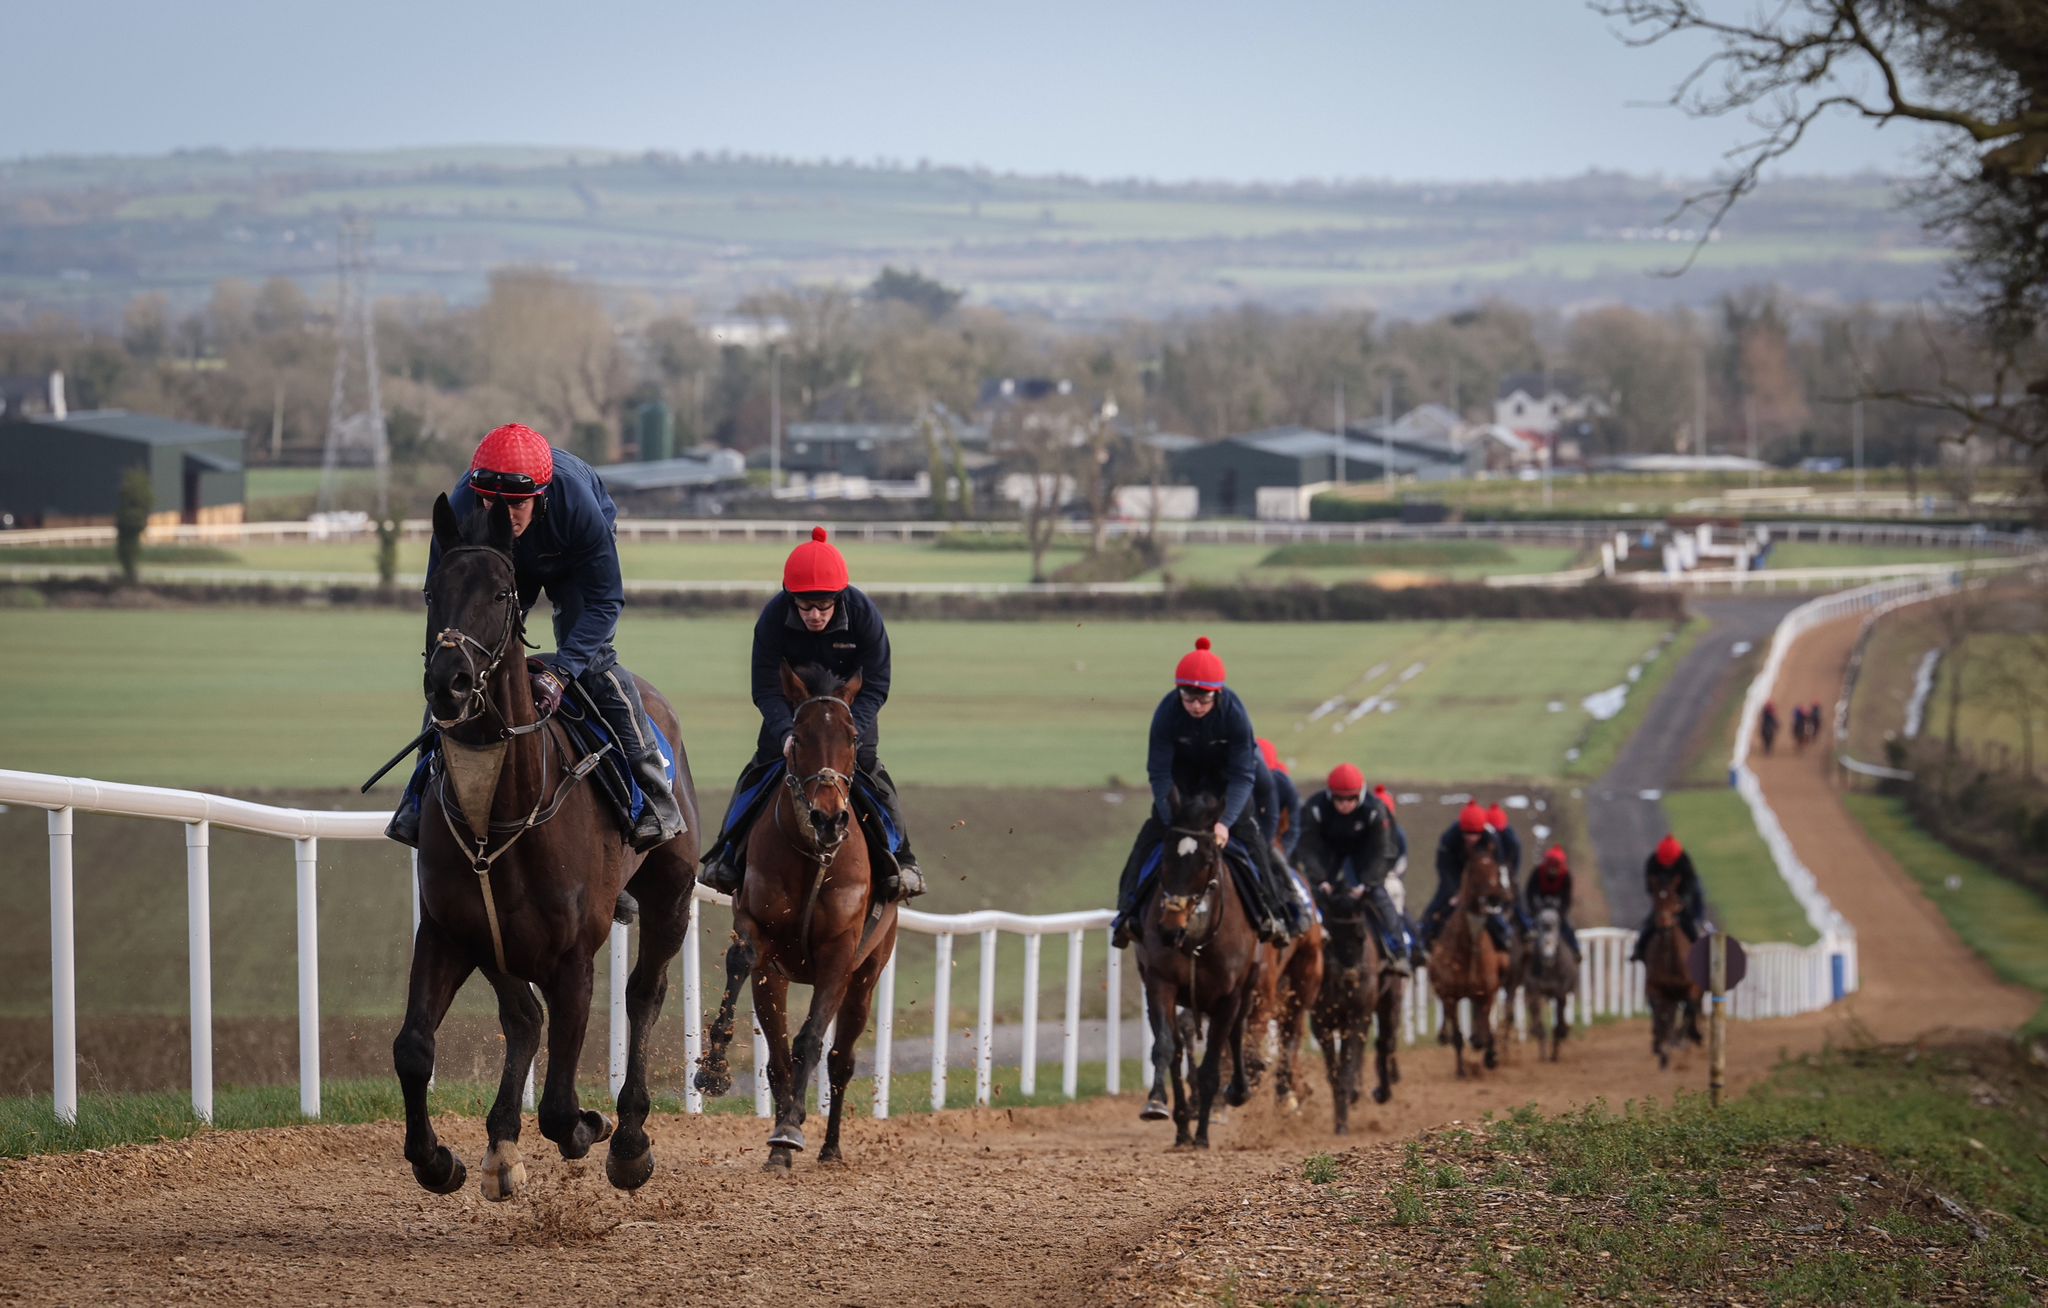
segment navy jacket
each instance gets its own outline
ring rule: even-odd
[[[1496,840],[1501,853],[1501,859],[1511,881],[1516,878],[1521,860],[1522,850],[1518,837],[1510,824],[1496,833]]]
[[[1462,879],[1468,858],[1460,826],[1454,821],[1440,837],[1435,859],[1440,886],[1447,886],[1454,892]],[[1490,831],[1486,838],[1492,842],[1496,860],[1501,858],[1499,840]]]
[[[1358,884],[1367,886],[1383,880],[1395,861],[1391,819],[1377,797],[1367,794],[1349,815],[1338,811],[1327,788],[1308,799],[1301,812],[1302,839],[1299,847],[1299,861],[1311,880],[1337,882],[1348,859]]]
[[[602,672],[617,662],[612,646],[625,597],[614,531],[616,509],[597,472],[577,456],[555,448],[552,478],[529,527],[514,541],[513,554],[521,611],[530,611],[543,589],[554,606],[555,666],[566,676],[579,679],[587,672]],[[465,473],[448,497],[459,519],[466,517],[481,504]],[[439,559],[438,543],[430,551],[427,574],[431,578]]]
[[[1172,823],[1173,816],[1168,803],[1169,790],[1177,788],[1183,798],[1200,793],[1221,794],[1224,803],[1220,821],[1234,827],[1250,805],[1262,761],[1248,709],[1228,687],[1218,690],[1216,701],[1205,716],[1196,720],[1182,706],[1177,688],[1167,694],[1156,708],[1149,735],[1147,772],[1153,794],[1155,811],[1163,823]]]
[[[1283,852],[1292,858],[1301,840],[1302,802],[1297,788],[1290,775],[1286,771],[1274,770],[1273,775],[1277,805],[1276,818],[1283,813],[1289,817],[1289,829],[1282,841]]]
[[[806,629],[789,593],[780,591],[763,609],[755,626],[752,649],[752,697],[763,718],[757,742],[757,760],[781,757],[783,741],[793,724],[795,706],[784,697],[779,670],[785,661],[798,668],[817,663],[844,680],[859,671],[863,686],[853,702],[853,715],[860,736],[856,755],[862,769],[874,770],[879,739],[878,716],[888,697],[891,679],[891,649],[884,622],[873,601],[855,587],[841,591],[830,625],[816,634]]]
[[[1647,858],[1644,867],[1644,881],[1646,892],[1654,902],[1659,885],[1675,879],[1681,901],[1690,915],[1697,919],[1703,915],[1702,888],[1689,854],[1682,852],[1676,862],[1669,869],[1657,862],[1654,853]]]
[[[1562,913],[1568,918],[1570,914],[1574,892],[1574,879],[1568,869],[1563,876],[1561,890],[1540,890],[1538,886],[1543,864],[1539,864],[1522,890],[1523,905],[1533,919],[1538,907],[1538,901],[1544,899],[1556,900]]]

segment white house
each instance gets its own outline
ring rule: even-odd
[[[1611,404],[1607,399],[1587,391],[1577,377],[1546,372],[1505,375],[1500,384],[1494,406],[1494,423],[1505,428],[1551,435],[1564,425],[1611,414]]]

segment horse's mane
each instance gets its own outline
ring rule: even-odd
[[[1204,792],[1177,798],[1173,806],[1175,825],[1194,830],[1206,830],[1220,820],[1223,804],[1222,797]]]
[[[847,683],[846,679],[838,676],[829,669],[819,664],[807,664],[794,671],[809,696],[836,696]]]
[[[457,516],[457,526],[461,545],[491,547],[491,506],[480,500],[470,512]]]

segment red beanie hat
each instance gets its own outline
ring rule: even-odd
[[[1262,757],[1269,769],[1276,772],[1285,772],[1289,770],[1279,756],[1276,748],[1270,740],[1260,737],[1256,742]]]
[[[1496,803],[1489,808],[1486,815],[1488,823],[1494,830],[1499,831],[1506,830],[1510,822],[1506,811],[1500,804]]]
[[[1194,650],[1180,659],[1175,671],[1176,686],[1209,690],[1218,690],[1225,684],[1226,672],[1224,662],[1212,652],[1210,639],[1205,636],[1197,638]]]
[[[1329,773],[1326,784],[1329,791],[1333,797],[1345,797],[1362,796],[1364,789],[1364,780],[1361,770],[1348,762],[1339,765]]]
[[[1394,813],[1397,807],[1393,797],[1383,785],[1377,784],[1373,787],[1374,796],[1386,807],[1390,814]]]
[[[1468,802],[1460,812],[1458,822],[1460,831],[1467,834],[1479,834],[1487,831],[1487,816],[1485,811],[1475,802]]]
[[[473,455],[469,479],[471,486],[480,492],[507,498],[531,498],[541,493],[551,483],[554,462],[552,448],[547,439],[531,428],[518,424],[506,424],[495,428],[484,437]]]
[[[793,594],[814,593],[835,593],[845,590],[850,584],[849,572],[844,558],[838,550],[828,542],[828,533],[821,525],[812,529],[811,540],[798,545],[789,555],[783,571],[783,589]]]
[[[1673,834],[1668,833],[1655,849],[1655,858],[1659,865],[1668,868],[1673,866],[1684,853],[1683,847]]]
[[[1568,869],[1568,862],[1566,853],[1561,845],[1553,845],[1545,854],[1545,861],[1555,865],[1559,869]]]

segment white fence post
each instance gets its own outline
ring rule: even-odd
[[[1019,1092],[1027,1098],[1035,1094],[1040,965],[1043,935],[1035,933],[1024,937],[1025,959],[1022,1044],[1020,1052]]]
[[[77,1080],[78,1076],[73,855],[74,809],[64,807],[49,810],[47,822],[49,841],[54,1116],[61,1122],[75,1126],[77,1119]]]
[[[990,1101],[993,1076],[993,1035],[997,945],[999,933],[994,929],[985,929],[980,933],[979,982],[976,1046],[976,1104],[985,1107]]]
[[[628,966],[628,928],[614,921],[610,928],[608,968],[609,994],[609,1080],[611,1096],[615,1101],[625,1082],[627,1055],[626,985]]]
[[[317,893],[317,837],[307,836],[295,839],[298,946],[299,1044],[300,1101],[302,1116],[316,1120],[321,1114]]]
[[[1121,953],[1112,943],[1107,951],[1106,988],[1105,1090],[1112,1095],[1120,1093],[1121,1041],[1120,1037],[1121,979]]]
[[[1082,975],[1085,929],[1078,928],[1068,931],[1067,976],[1063,1037],[1062,1070],[1062,1094],[1069,1099],[1077,1098],[1081,1008]]]
[[[703,1111],[702,1093],[695,1087],[695,1073],[702,1050],[701,901],[693,895],[690,902],[684,944],[682,948],[685,1061],[683,1070],[684,1100],[686,1113],[699,1114]]]
[[[889,1116],[890,1089],[893,1051],[893,1020],[895,1001],[896,956],[893,949],[880,977],[876,1002],[877,1007],[873,1115],[878,1120],[886,1120]]]
[[[768,1075],[768,1046],[756,1013],[752,1018],[755,1094],[755,1109],[757,1117],[768,1118],[772,1111],[772,1093]]]
[[[194,1114],[209,1125],[214,1119],[211,985],[209,823],[202,821],[185,824],[188,886],[188,955],[191,1083]]]
[[[936,954],[931,1057],[931,1106],[935,1112],[945,1108],[948,1024],[950,1019],[950,991],[953,937],[950,933],[941,933],[936,940]]]

